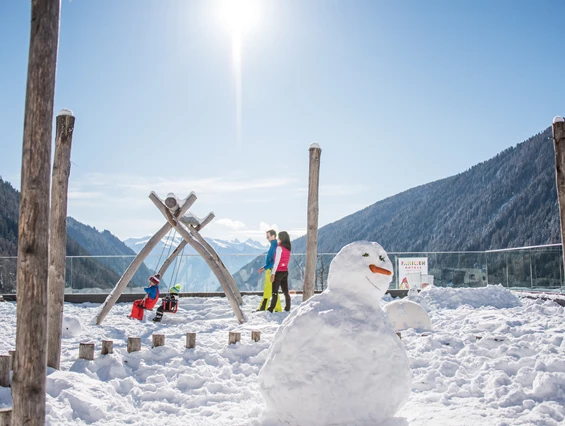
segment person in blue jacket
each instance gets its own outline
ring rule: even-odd
[[[159,298],[159,292],[160,274],[155,274],[149,278],[149,287],[144,288],[146,295],[143,299],[134,301],[130,318],[138,319],[139,320],[143,320],[144,316],[144,310],[152,310]]]
[[[272,295],[272,290],[271,273],[274,263],[276,250],[278,245],[277,240],[277,235],[276,231],[271,229],[266,232],[266,237],[270,244],[266,257],[265,265],[258,270],[259,274],[265,273],[263,297],[260,305],[257,311],[263,311],[267,309]],[[277,303],[274,310],[277,312],[281,312],[282,310],[280,298],[277,298]]]

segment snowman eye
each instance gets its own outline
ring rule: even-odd
[[[385,262],[385,260],[384,256],[380,255],[379,257],[380,261]]]
[[[365,253],[361,256],[365,257],[369,257],[370,255],[367,253]]]

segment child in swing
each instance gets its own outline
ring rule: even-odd
[[[169,293],[162,301],[162,305],[157,309],[156,315],[153,319],[154,322],[160,322],[163,316],[164,312],[171,312],[176,313],[178,305],[178,301],[177,297],[181,290],[181,284],[176,284],[170,288]]]
[[[144,288],[144,291],[148,294],[141,300],[137,300],[133,302],[132,311],[130,317],[139,320],[143,320],[144,316],[144,310],[147,309],[152,310],[158,300],[159,296],[159,292],[160,274],[155,274],[149,278],[149,287]]]

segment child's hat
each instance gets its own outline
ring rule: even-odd
[[[175,284],[175,285],[171,287],[170,292],[171,293],[177,294],[181,292],[181,284],[179,283],[180,284]]]
[[[149,281],[157,285],[161,282],[160,281],[156,276],[151,276],[149,279]]]

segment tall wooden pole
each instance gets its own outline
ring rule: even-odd
[[[307,219],[306,261],[303,294],[303,301],[307,300],[314,295],[316,274],[318,231],[318,218],[319,212],[318,201],[319,179],[321,148],[317,143],[312,143],[309,149],[309,179],[308,196]]]
[[[48,292],[48,331],[47,354],[47,365],[58,370],[60,365],[62,326],[64,303],[65,276],[66,268],[66,246],[67,236],[66,225],[68,193],[68,184],[71,166],[71,149],[75,118],[70,110],[63,109],[56,118],[56,138],[55,151],[52,175],[50,221],[49,249]]]
[[[48,252],[49,236],[49,200],[53,110],[59,29],[60,0],[32,0],[30,42],[26,95],[22,162],[17,269],[17,295],[18,301],[16,335],[16,359],[12,385],[12,425],[44,425],[45,419],[47,317]]]
[[[558,116],[554,118],[552,128],[555,152],[556,180],[556,184],[558,196],[558,200],[560,215],[561,237],[562,241],[563,263],[565,266],[565,121],[563,117]]]

